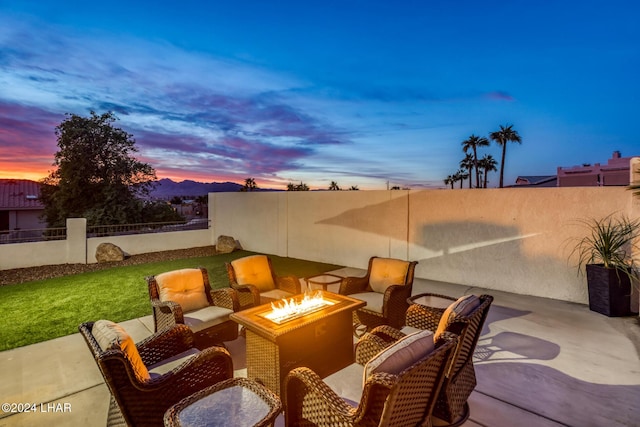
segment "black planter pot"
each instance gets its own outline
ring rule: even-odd
[[[606,268],[602,265],[592,264],[586,265],[590,310],[612,317],[628,316],[632,314],[630,307],[631,301],[631,284],[628,275],[623,271],[617,271],[613,268]]]

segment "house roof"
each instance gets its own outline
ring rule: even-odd
[[[516,182],[516,186],[521,186],[525,185],[532,186],[556,186],[557,176],[555,175],[545,175],[543,176],[518,176]]]
[[[40,184],[34,181],[18,179],[0,179],[0,210],[24,210],[43,209],[43,205],[39,199],[40,193]]]

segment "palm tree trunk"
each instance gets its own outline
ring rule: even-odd
[[[506,149],[507,141],[505,141],[502,147],[502,153],[500,170],[499,187],[499,188],[503,188],[504,165],[505,161],[506,153]]]
[[[480,187],[479,180],[479,172],[477,154],[477,150],[475,146],[473,148],[474,159],[474,163],[476,179],[476,188],[478,188]]]
[[[483,188],[487,188],[487,181],[488,169],[486,168],[483,170],[485,171],[484,174],[484,183]]]

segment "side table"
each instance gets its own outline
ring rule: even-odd
[[[246,378],[232,378],[206,388],[180,401],[168,409],[164,416],[164,427],[212,427],[235,426],[240,427],[261,426],[272,426],[277,416],[282,410],[282,404],[279,398],[271,391],[257,382]]]
[[[325,273],[317,275],[308,277],[304,279],[306,282],[308,289],[311,289],[311,285],[320,285],[324,291],[328,291],[327,287],[330,285],[338,284],[342,282],[343,277],[328,273]]]
[[[420,329],[427,329],[435,332],[438,327],[440,319],[450,304],[456,301],[456,298],[451,297],[444,295],[432,293],[421,293],[408,298],[407,301],[410,305],[406,315],[407,324]],[[411,308],[415,305],[419,306],[419,310]]]

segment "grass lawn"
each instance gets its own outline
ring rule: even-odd
[[[121,267],[57,278],[0,287],[0,351],[48,340],[77,332],[78,325],[83,322],[107,319],[117,322],[150,315],[151,309],[145,277],[167,271],[184,268],[201,266],[207,268],[212,288],[228,287],[228,279],[224,263],[242,257],[255,254],[247,251],[237,251],[232,253],[205,257],[166,261]],[[269,255],[277,275],[293,274],[301,278],[340,268],[340,266]]]

